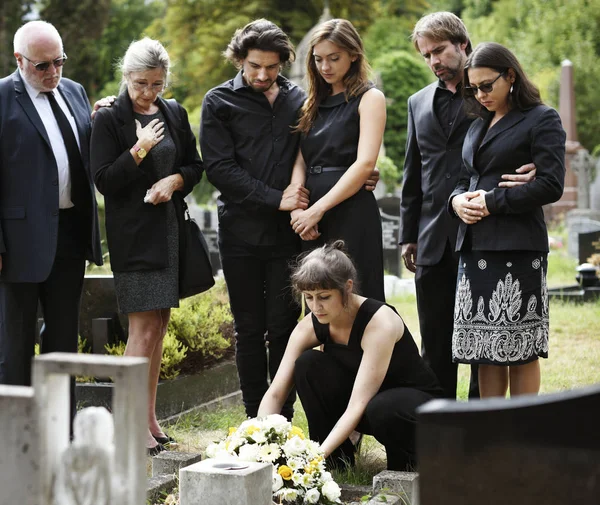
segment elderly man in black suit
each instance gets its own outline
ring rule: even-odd
[[[18,68],[14,73],[0,80],[0,384],[29,385],[31,380],[31,362],[36,334],[36,311],[40,301],[45,323],[42,332],[41,352],[77,352],[79,307],[86,259],[102,264],[96,203],[89,169],[90,105],[82,85],[62,77],[62,68],[67,59],[59,33],[51,24],[41,21],[33,21],[22,26],[14,36],[14,52]]]
[[[425,16],[418,21],[413,30],[412,39],[416,48],[438,79],[409,98],[408,103],[408,132],[401,202],[400,242],[405,266],[415,274],[417,301],[424,357],[437,376],[447,398],[456,398],[457,364],[452,362],[451,345],[458,258],[455,249],[459,220],[453,219],[446,211],[448,198],[457,184],[461,167],[462,144],[472,120],[464,111],[461,92],[464,64],[472,49],[467,30],[462,21],[451,12],[437,12]],[[505,174],[500,185],[507,187],[526,183],[535,177],[535,165],[529,164],[519,168],[514,174]],[[476,368],[472,367],[469,398],[479,397]]]

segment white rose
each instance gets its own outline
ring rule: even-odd
[[[281,476],[278,473],[274,472],[272,482],[272,492],[274,493],[276,492],[283,487],[283,480]]]
[[[306,448],[305,442],[298,436],[293,437],[283,444],[282,448],[287,457],[297,456],[305,452]]]
[[[308,490],[305,496],[305,500],[306,502],[311,504],[315,504],[319,501],[320,495],[319,491],[315,488],[311,488],[313,489]]]
[[[326,471],[322,473],[321,480],[325,483],[333,480],[333,478],[330,472]]]
[[[225,443],[222,442],[218,443],[212,443],[207,447],[206,452],[206,457],[209,459],[215,458],[217,452],[224,450],[224,444]]]
[[[341,497],[341,492],[339,486],[333,480],[325,482],[321,489],[322,494],[330,501],[333,502],[337,501]]]
[[[278,414],[272,414],[262,419],[262,424],[265,431],[267,431],[272,428],[281,433],[285,432],[287,434],[291,427],[291,423],[283,416]]]
[[[258,458],[260,447],[256,444],[246,444],[241,446],[238,455],[241,461],[256,462]]]

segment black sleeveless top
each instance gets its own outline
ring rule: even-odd
[[[410,331],[405,324],[405,330],[401,339],[395,344],[389,367],[381,387],[380,391],[398,387],[405,387],[417,389],[435,396],[441,396],[442,392],[435,375],[421,357]],[[361,341],[366,327],[375,313],[385,304],[397,313],[396,309],[392,306],[368,297],[359,308],[350,335],[347,345],[335,343],[330,339],[329,325],[319,323],[316,317],[312,315],[313,326],[318,339],[324,346],[324,352],[332,356],[349,372],[356,376],[362,359],[363,351],[361,347]]]

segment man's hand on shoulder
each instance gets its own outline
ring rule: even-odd
[[[309,191],[303,186],[297,183],[292,183],[284,190],[279,208],[282,211],[291,211],[297,209],[307,209],[309,202]]]
[[[116,96],[112,95],[102,98],[94,103],[93,108],[91,115],[92,120],[93,119],[96,113],[100,108],[105,107],[111,107],[113,103],[116,99]]]
[[[417,243],[407,243],[402,245],[402,256],[405,265],[408,270],[414,273],[416,271]]]
[[[524,165],[517,169],[514,174],[504,174],[500,177],[504,180],[497,185],[500,187],[509,188],[526,184],[535,180],[536,170],[536,166],[532,163]]]
[[[374,191],[380,179],[380,172],[379,170],[376,166],[369,177],[369,179],[365,182],[364,187],[367,191]]]

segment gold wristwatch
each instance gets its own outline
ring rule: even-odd
[[[134,151],[136,154],[140,159],[144,159],[146,157],[147,153],[147,151],[136,143],[133,147]]]

